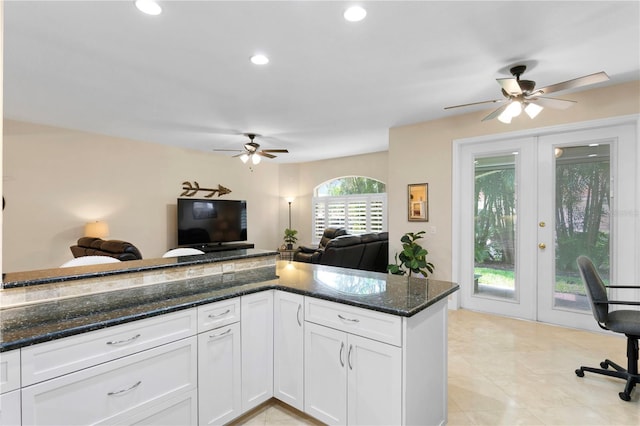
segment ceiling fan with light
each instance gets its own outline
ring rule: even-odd
[[[600,72],[581,77],[547,86],[539,89],[535,89],[535,81],[527,80],[521,80],[520,77],[526,69],[525,64],[511,67],[510,72],[514,77],[496,79],[501,88],[504,98],[446,107],[443,109],[448,109],[478,105],[488,103],[505,103],[503,105],[482,119],[484,122],[495,118],[504,123],[509,124],[513,118],[521,114],[523,110],[533,120],[544,108],[548,108],[564,110],[574,105],[576,101],[545,97],[543,95],[607,81],[610,77],[604,72]]]
[[[248,137],[250,141],[244,144],[244,150],[215,149],[213,151],[233,151],[235,152],[240,151],[240,153],[232,157],[239,157],[243,163],[247,163],[250,159],[253,165],[260,164],[261,157],[270,158],[276,158],[277,156],[272,153],[288,153],[288,149],[270,149],[260,150],[260,145],[253,140],[260,135],[252,133],[245,133],[244,136]]]

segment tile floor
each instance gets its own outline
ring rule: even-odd
[[[636,387],[629,402],[620,401],[618,394],[624,387],[622,380],[586,373],[584,378],[578,378],[573,371],[581,365],[597,367],[600,361],[607,358],[626,366],[626,345],[624,339],[616,336],[582,331],[462,310],[449,311],[449,390],[448,425],[640,425],[640,388]],[[270,402],[235,422],[236,425],[320,425],[317,421],[278,402]]]

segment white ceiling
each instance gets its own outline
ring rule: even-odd
[[[160,1],[165,13],[155,17],[140,14],[130,1],[4,1],[4,115],[9,118],[212,152],[213,148],[240,149],[246,132],[260,133],[262,149],[288,148],[290,152],[273,161],[298,162],[387,150],[388,128],[465,113],[473,109],[443,110],[445,106],[493,99],[501,97],[496,78],[510,77],[507,69],[522,62],[530,67],[523,78],[535,80],[539,87],[605,70],[612,80],[604,85],[640,79],[640,3],[636,1],[530,1],[495,2],[377,1],[362,2],[369,13],[362,23],[347,23],[341,16],[349,1]],[[271,63],[261,68],[250,63],[248,57],[257,52],[268,54]],[[562,113],[546,109],[543,114]]]

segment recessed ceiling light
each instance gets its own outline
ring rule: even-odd
[[[162,11],[162,9],[158,3],[154,0],[135,0],[134,3],[137,8],[142,12],[146,14],[153,15],[159,15]]]
[[[265,55],[259,54],[258,54],[251,57],[251,61],[253,64],[260,65],[264,65],[268,63],[269,63],[269,59]]]
[[[350,22],[358,22],[364,19],[367,13],[365,9],[360,6],[352,6],[345,10],[343,15],[346,20]]]

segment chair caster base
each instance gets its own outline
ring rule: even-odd
[[[630,394],[623,392],[619,392],[619,396],[623,401],[627,401],[627,402],[631,400]]]

